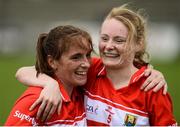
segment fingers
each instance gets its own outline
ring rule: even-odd
[[[58,115],[60,115],[60,113],[62,105],[62,101],[61,100],[58,106]]]
[[[51,108],[53,104],[52,103],[48,103],[46,106],[46,107],[41,118],[41,119],[43,123],[45,121],[47,117],[50,112]]]
[[[140,89],[142,90],[146,88],[151,81],[151,79],[152,78],[148,77],[143,84]]]
[[[41,119],[43,122],[46,121],[50,118],[51,118],[51,117],[55,112],[58,106],[58,104],[51,102],[49,102],[46,106],[46,107],[42,116],[42,119]],[[59,112],[59,114],[60,114],[60,113]]]
[[[144,89],[144,91],[147,91],[153,88],[156,84],[155,82],[150,82]]]
[[[161,80],[158,84],[158,86],[157,84],[153,90],[155,92],[156,92],[162,88],[165,83],[162,81]]]
[[[39,119],[41,115],[45,108],[47,101],[43,101],[38,110],[37,114],[36,119]]]
[[[42,117],[41,118],[43,119],[41,119],[43,122],[48,120],[50,117],[51,119],[51,117],[55,112],[57,109],[58,106],[58,115],[60,115],[61,108],[62,104],[62,100],[59,104],[56,104],[52,102],[49,102],[46,106],[45,110],[42,111],[44,111]]]
[[[54,104],[53,102],[49,102],[49,104],[47,100],[44,100],[43,103],[41,100],[37,100],[31,107],[35,108],[34,107],[34,106],[42,102],[42,104],[40,106],[37,113],[36,119],[39,119],[41,116],[41,121],[43,122],[49,119],[55,112],[58,106],[59,111],[58,109],[59,113],[58,111],[59,115],[60,113],[62,102],[58,105],[59,104]]]
[[[160,79],[158,78],[153,80],[145,87],[144,91],[147,91],[151,89],[156,86],[159,86],[156,88],[160,88],[156,90],[158,90],[162,87],[160,83]]]
[[[148,68],[148,70],[147,68],[144,72],[144,76],[146,77],[150,75],[152,70]]]
[[[166,95],[168,87],[166,82],[164,81],[160,81],[158,85],[152,90],[155,92],[156,92],[162,88],[164,85],[163,91],[163,95]]]
[[[38,98],[32,105],[29,109],[31,111],[39,104],[42,102],[42,98]]]
[[[144,76],[146,77],[150,75],[153,69],[153,66],[150,64],[148,64],[147,68],[144,72]]]
[[[57,104],[56,106],[52,106],[49,113],[48,114],[45,120],[46,121],[50,119],[48,118],[52,118],[51,117],[55,112],[57,108]]]
[[[159,91],[162,87],[164,87],[163,90],[163,92],[164,96],[167,92],[167,84],[165,80],[163,75],[161,75],[163,74],[155,70],[151,70],[151,73],[150,74],[141,87],[141,89],[144,89],[144,91],[147,91],[153,88],[154,93],[155,92]],[[144,71],[144,75],[148,75],[149,71],[147,68],[145,73]]]
[[[165,83],[163,91],[163,94],[166,95],[168,87],[167,83]]]
[[[152,73],[152,67],[150,65],[148,65],[148,68],[144,71],[144,75],[145,77],[148,77],[142,86],[141,89],[144,89],[153,80],[154,77],[153,78],[151,74]],[[149,77],[148,76],[149,76]]]

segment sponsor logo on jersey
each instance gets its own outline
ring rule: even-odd
[[[136,124],[137,118],[138,117],[130,114],[126,114],[124,122],[125,127],[126,126],[135,126]]]
[[[114,115],[113,111],[112,113],[112,108],[113,107],[109,106],[105,109],[106,113],[107,111],[109,115],[108,114],[107,123],[109,124],[112,120],[112,115]]]
[[[90,113],[96,114],[97,116],[98,112],[97,113],[98,110],[98,105],[92,106],[93,105],[88,105],[87,103],[86,107],[86,111]]]
[[[37,125],[37,124],[34,117],[32,117],[28,115],[22,113],[18,110],[16,110],[14,115],[12,116],[19,118],[20,120],[24,120],[29,122],[33,124],[31,125]]]

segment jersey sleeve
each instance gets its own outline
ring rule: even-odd
[[[177,124],[177,123],[173,115],[173,107],[171,98],[169,94],[163,95],[162,92],[162,88],[158,93],[154,93],[152,92],[151,96],[148,101],[148,103],[149,107],[148,105],[149,112],[148,110],[150,117],[150,125],[153,126],[176,126]]]
[[[29,111],[29,109],[30,107],[39,96],[39,91],[37,94],[37,89],[40,89],[38,88],[36,89],[32,88],[28,88],[20,98],[16,101],[12,110],[11,111],[9,116],[8,117],[6,123],[5,121],[5,126],[31,126],[38,125],[38,121],[35,119],[37,110],[38,110],[38,107],[36,107],[33,111]]]

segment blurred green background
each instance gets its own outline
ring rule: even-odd
[[[0,125],[3,125],[12,108],[14,103],[16,100],[22,93],[26,88],[26,87],[22,85],[16,80],[15,75],[17,69],[22,66],[27,65],[33,65],[34,63],[34,56],[32,56],[28,55],[24,56],[21,54],[18,54],[14,55],[0,55],[0,68],[1,66],[0,81],[1,85],[0,86],[1,93],[0,100]]]
[[[19,83],[15,78],[15,73],[18,68],[24,66],[34,65],[34,56],[28,55],[24,55],[24,57],[21,53],[21,55],[12,55],[14,56],[2,55],[0,57],[0,68],[1,66],[0,81],[1,85],[0,86],[1,93],[0,100],[0,125],[3,125],[15,101],[21,94],[26,88],[26,87]],[[180,109],[179,111],[180,103],[179,99],[180,97],[180,92],[178,91],[180,88],[180,81],[179,77],[180,73],[180,58],[172,63],[165,64],[164,62],[154,62],[152,63],[155,69],[157,69],[161,71],[164,75],[168,84],[168,90],[172,97],[174,106],[174,114],[178,122],[180,122]]]
[[[97,52],[100,25],[107,14],[112,8],[128,3],[130,4],[132,8],[136,9],[140,8],[142,12],[146,12],[148,20],[147,28],[148,50],[152,57],[152,63],[155,69],[160,70],[164,75],[168,84],[168,90],[171,94],[174,105],[174,114],[179,124],[180,120],[180,111],[178,108],[180,105],[180,100],[179,102],[180,94],[179,90],[180,84],[180,35],[179,37],[180,29],[180,0],[175,0],[171,1],[167,0],[151,0],[147,1],[143,0],[76,0],[0,0],[0,91],[1,89],[0,98],[0,125],[3,125],[15,101],[26,88],[15,79],[15,73],[18,68],[25,66],[34,65],[35,51],[36,42],[39,34],[46,32],[53,27],[60,25],[69,24],[77,26],[87,31],[91,34],[94,44],[95,49]]]

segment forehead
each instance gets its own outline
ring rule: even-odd
[[[65,53],[71,54],[80,53],[86,53],[91,51],[92,50],[91,45],[89,41],[83,37],[77,37],[79,38],[75,37],[77,38],[72,39],[68,46],[67,51]]]
[[[85,55],[90,52],[92,51],[90,50],[88,50],[83,48],[79,46],[70,46],[72,47],[69,47],[69,49],[61,55],[63,56],[70,57],[77,54]]]
[[[120,36],[127,37],[128,33],[128,29],[122,22],[117,20],[113,18],[109,18],[111,19],[106,19],[103,23],[101,29],[101,34],[105,34],[115,36]]]

